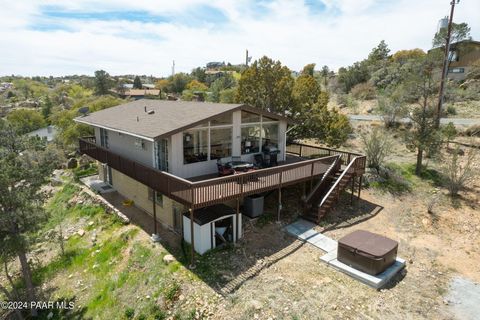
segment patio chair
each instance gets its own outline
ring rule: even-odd
[[[235,173],[235,170],[232,168],[225,166],[220,160],[217,160],[217,164],[218,174],[220,176],[224,176],[231,175]]]
[[[268,164],[266,163],[262,154],[256,154],[254,155],[255,165],[256,167],[261,169],[262,168],[268,167]]]

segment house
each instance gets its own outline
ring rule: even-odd
[[[447,75],[448,79],[460,81],[465,79],[473,64],[476,62],[480,61],[480,42],[471,40],[464,40],[450,44],[450,51],[449,56],[450,62]],[[445,50],[442,48],[435,48],[434,50]]]
[[[57,133],[57,131],[56,127],[49,125],[49,126],[35,130],[26,134],[31,137],[37,137],[48,142],[52,142],[54,139]]]
[[[136,100],[141,99],[143,99],[149,96],[159,96],[160,94],[160,90],[156,89],[145,88],[141,89],[125,89],[123,92],[118,90],[111,90],[120,96],[122,98],[132,98]]]
[[[155,228],[158,222],[183,235],[187,242],[195,238],[193,249],[200,253],[205,252],[195,243],[200,236],[214,243],[216,236],[216,227],[234,229],[230,237],[233,243],[242,236],[240,205],[245,197],[272,190],[278,190],[278,215],[281,210],[281,187],[301,183],[310,184],[310,194],[305,194],[306,202],[312,210],[306,216],[316,221],[324,214],[340,191],[352,182],[352,189],[365,170],[365,157],[357,154],[296,144],[287,146],[286,138],[291,120],[279,115],[242,104],[228,104],[142,99],[76,118],[76,122],[94,127],[95,136],[80,139],[80,151],[102,163],[101,178],[126,198],[133,200],[135,205],[152,216]],[[220,163],[237,159],[249,164],[256,162],[260,154],[276,166],[217,178]],[[218,205],[227,205],[235,210],[222,216]],[[312,154],[320,157],[307,159]]]

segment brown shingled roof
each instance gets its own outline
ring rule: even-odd
[[[74,118],[76,122],[110,129],[116,131],[120,131],[152,139],[176,133],[201,123],[226,112],[232,112],[239,109],[264,114],[272,118],[289,120],[281,116],[245,105],[241,104],[228,104],[203,102],[175,101],[144,99],[138,100],[92,113],[86,116]]]

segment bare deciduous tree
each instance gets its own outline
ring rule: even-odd
[[[368,167],[376,169],[378,172],[386,157],[392,149],[392,140],[388,134],[382,130],[378,128],[374,128],[370,133],[365,134],[361,134],[361,138],[363,142],[364,146],[364,151],[367,157],[367,163]]]
[[[463,162],[461,158],[458,145],[449,158],[447,158],[443,167],[442,170],[445,177],[446,186],[451,196],[457,196],[459,191],[463,189],[471,183],[478,174],[478,151],[472,147],[465,153]]]

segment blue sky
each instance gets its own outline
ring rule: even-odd
[[[255,59],[267,55],[282,62],[292,69],[298,70],[308,63],[316,63],[319,69],[324,64],[335,70],[365,57],[383,38],[394,52],[401,49],[421,48],[428,51],[439,19],[449,13],[449,0],[396,1],[378,0],[185,0],[167,1],[135,0],[68,0],[26,0],[18,1],[0,0],[0,37],[2,44],[0,75],[11,74],[36,75],[93,74],[94,70],[103,69],[112,74],[150,74],[160,76],[169,74],[174,59],[177,71],[188,71],[197,66],[203,66],[210,61],[243,62],[246,48]],[[472,28],[472,38],[480,40],[480,0],[463,0],[456,6],[455,21],[468,23]]]

